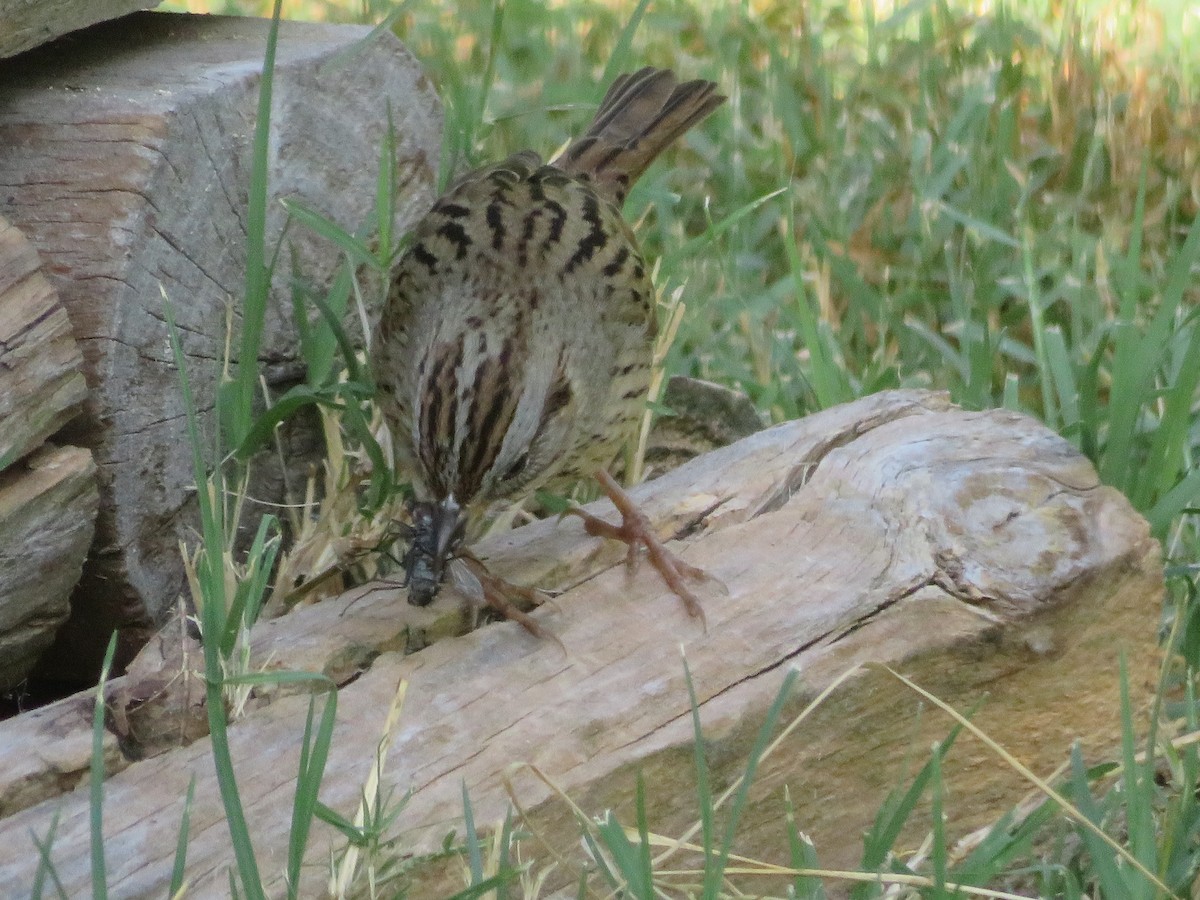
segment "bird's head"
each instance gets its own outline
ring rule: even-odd
[[[412,520],[409,548],[404,557],[405,581],[409,589],[409,603],[419,606],[426,606],[436,597],[445,575],[446,564],[453,557],[463,541],[465,530],[465,518],[457,501],[451,495],[439,501],[415,501],[410,504]]]

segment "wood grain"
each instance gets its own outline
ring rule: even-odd
[[[94,531],[98,500],[95,464],[86,449],[50,446],[45,442],[81,411],[87,393],[80,350],[72,334],[70,320],[53,287],[44,274],[39,256],[19,229],[0,216],[0,692],[14,689],[29,673],[41,654],[49,647],[69,613],[69,601]]]
[[[0,424],[0,472],[34,449],[79,412],[87,393],[80,351],[73,337],[68,316],[55,291],[43,273],[38,255],[19,229],[0,216]]]

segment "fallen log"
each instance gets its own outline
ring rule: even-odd
[[[42,269],[37,253],[18,229],[0,216],[0,692],[11,690],[23,681],[68,616],[70,598],[93,534],[97,503],[95,467],[89,452],[79,448],[57,448],[43,443],[80,411],[86,394],[80,350],[72,336],[68,316]]]
[[[69,318],[55,291],[43,273],[37,253],[18,229],[0,216],[0,424],[0,472],[36,448],[80,411],[87,391],[82,369],[82,355],[72,335]]]
[[[491,540],[477,548],[496,572],[514,580],[567,589],[535,615],[562,643],[536,639],[512,622],[489,626],[403,656],[414,629],[452,613],[460,601],[448,591],[427,611],[406,606],[402,590],[357,591],[260,625],[255,651],[268,667],[326,670],[341,683],[338,724],[320,799],[352,817],[388,705],[403,678],[409,686],[383,786],[413,790],[399,821],[401,853],[433,850],[461,820],[461,790],[468,789],[477,823],[496,823],[505,813],[507,775],[532,827],[563,853],[578,852],[573,813],[522,762],[536,767],[592,814],[611,808],[630,823],[636,771],[646,778],[651,829],[677,835],[696,817],[689,750],[692,734],[680,644],[692,673],[715,788],[734,779],[788,668],[798,669],[802,684],[792,712],[857,664],[886,662],[960,709],[982,704],[973,718],[1040,774],[1054,769],[1077,738],[1089,760],[1110,754],[1119,741],[1118,665],[1123,650],[1139,710],[1148,697],[1158,662],[1155,634],[1163,583],[1158,548],[1143,520],[1070,444],[1029,418],[1005,411],[964,412],[934,394],[892,391],[773,428],[694,460],[633,492],[663,533],[679,535],[676,550],[718,580],[703,587],[708,629],[693,621],[647,566],[628,583],[617,548],[589,539],[574,520],[539,522]],[[761,767],[735,851],[786,861],[782,787],[789,788],[799,828],[811,836],[824,865],[851,865],[883,794],[952,726],[885,673],[865,669],[843,684]],[[224,896],[232,856],[205,738],[187,747],[129,767],[106,783],[105,834],[111,848],[110,889],[124,897],[160,896],[169,874],[175,831],[189,779],[197,778],[188,855],[189,897]],[[240,790],[268,888],[279,889],[307,696],[278,696],[231,729]],[[29,834],[43,835],[58,815],[53,859],[68,895],[83,893],[88,883],[86,796],[75,792],[0,821],[0,894],[26,891],[37,862]],[[960,834],[994,817],[1028,789],[1019,778],[964,736],[944,764],[949,835]],[[318,824],[309,843],[308,895],[319,892],[337,835]],[[440,896],[447,882],[419,874],[421,896]]]
[[[0,723],[0,760],[4,764],[0,776],[0,820],[49,798],[66,794],[86,783],[93,752],[91,727],[95,701],[94,692],[79,694],[21,714]],[[106,731],[102,737],[102,750],[106,772],[117,772],[127,764],[114,735]]]
[[[70,438],[94,451],[102,490],[95,544],[75,599],[72,617],[42,665],[41,675],[68,680],[94,677],[111,630],[122,630],[122,661],[142,644],[186,590],[178,544],[195,529],[194,487],[180,386],[164,324],[164,292],[173,305],[196,397],[213,398],[227,341],[227,316],[243,292],[251,150],[268,22],[253,19],[141,13],[88,29],[0,64],[0,190],[6,214],[34,244],[72,320],[93,394]],[[280,31],[274,86],[266,240],[269,253],[286,222],[279,198],[301,199],[353,232],[370,222],[390,106],[396,131],[397,235],[431,203],[440,129],[439,100],[413,58],[386,29],[283,22]],[[336,246],[304,229],[293,227],[280,258],[259,361],[273,390],[279,393],[305,376],[291,319],[289,247],[303,263],[304,275],[319,283],[342,258]],[[310,429],[292,437],[283,454],[302,463],[320,455],[318,431]],[[269,502],[285,501],[281,476],[260,465],[253,496]],[[200,410],[209,434],[215,422],[211,408]]]
[[[78,581],[87,550],[92,538],[98,501],[95,467],[90,453],[83,448],[45,445],[0,473],[0,690],[11,689],[23,680],[52,641],[68,615],[70,594]]]
[[[13,56],[41,45],[61,36],[97,23],[123,16],[131,12],[156,6],[162,0],[39,0],[35,3],[28,0],[0,0],[0,57]]]

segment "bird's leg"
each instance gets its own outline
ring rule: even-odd
[[[556,637],[544,629],[510,598],[515,598],[525,603],[531,609],[542,605],[548,598],[539,591],[518,585],[492,574],[478,557],[466,550],[460,550],[456,559],[461,562],[478,583],[483,601],[507,619],[517,622],[531,634],[540,638],[549,638],[558,641]]]
[[[649,560],[670,588],[682,601],[689,614],[704,623],[705,615],[699,599],[685,584],[685,578],[700,580],[708,577],[704,571],[683,561],[668,550],[654,532],[652,524],[625,490],[605,470],[597,470],[595,477],[622,517],[620,526],[614,525],[576,506],[569,507],[567,512],[581,518],[589,535],[617,540],[628,544],[627,565],[631,573],[636,567],[640,547],[645,547]]]

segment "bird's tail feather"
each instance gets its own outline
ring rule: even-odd
[[[666,147],[717,108],[726,98],[716,93],[716,84],[700,79],[679,84],[671,71],[647,67],[635,73],[620,75],[609,88],[588,131],[569,145],[553,162],[556,167],[591,181],[600,193],[620,207],[632,185]]]

